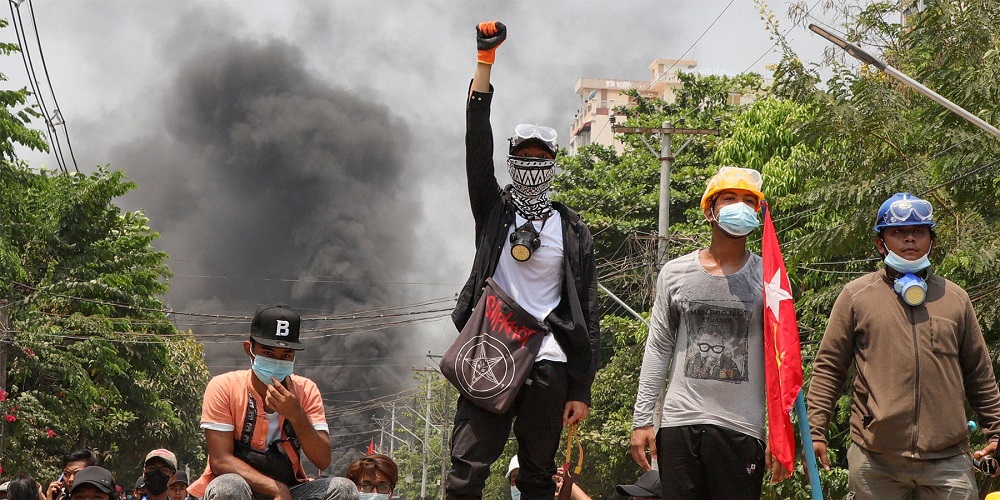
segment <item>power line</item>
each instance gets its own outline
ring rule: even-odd
[[[15,11],[15,2],[10,0],[9,5],[12,18],[12,22],[24,64],[26,72],[34,97],[46,123],[46,134],[49,139],[49,144],[53,146],[52,151],[56,159],[58,165],[61,171],[68,173],[66,166],[58,150],[54,146],[58,142],[55,138],[54,129],[50,124],[48,111],[43,98],[37,84],[36,78],[27,43],[27,36],[24,32],[23,23],[20,16],[19,3]]]
[[[717,16],[712,22],[682,55],[669,67],[658,77],[649,84],[643,92],[647,91],[661,79],[670,73],[668,72],[676,66],[677,61],[682,60],[700,41],[724,14],[736,0],[731,0],[727,5]]]
[[[61,112],[50,77],[42,48],[32,1],[28,0],[27,1],[37,44],[39,56],[41,60],[43,71],[45,75],[55,107],[54,116],[58,118],[61,123],[69,152],[74,165],[75,172],[79,173],[79,169],[75,157],[70,141],[69,133],[66,125],[66,121]],[[56,125],[53,121],[52,126]]]

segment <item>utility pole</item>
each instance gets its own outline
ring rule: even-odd
[[[420,369],[413,367],[412,370],[418,372],[428,372],[424,420],[424,436],[422,442],[422,474],[420,500],[427,500],[428,463],[431,410],[432,378],[430,373],[437,373],[437,371],[432,369]]]
[[[450,455],[448,443],[449,437],[449,420],[448,409],[450,406],[450,384],[446,384],[444,388],[444,410],[442,413],[442,430],[441,435],[442,439],[441,452],[440,498],[445,498],[446,482],[448,469],[447,465],[448,459]]]
[[[10,328],[9,303],[5,298],[0,301],[0,390],[6,391],[7,383],[7,349],[10,342]],[[0,459],[5,458],[5,422],[0,422]]]
[[[392,438],[389,442],[389,455],[393,457],[394,450],[395,438],[396,408],[396,402],[393,400],[392,404],[390,426],[390,437]]]
[[[646,141],[643,134],[654,133],[659,135],[661,142],[661,147],[659,152],[660,170],[659,199],[658,239],[656,263],[658,269],[667,261],[667,254],[669,230],[670,180],[670,170],[674,155],[678,154],[690,143],[691,139],[684,143],[675,153],[671,154],[671,135],[718,135],[719,131],[715,129],[695,129],[674,127],[672,122],[664,121],[661,127],[628,127],[613,125],[613,131],[626,134],[637,134],[650,151],[657,156],[657,152]],[[683,118],[677,124],[683,126]]]

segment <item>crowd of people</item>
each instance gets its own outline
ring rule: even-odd
[[[1000,437],[1000,396],[987,347],[968,293],[956,284],[931,272],[930,255],[937,241],[932,203],[909,193],[897,193],[883,202],[874,219],[874,248],[884,261],[882,267],[847,284],[835,303],[814,361],[807,402],[815,456],[828,469],[827,431],[845,382],[851,386],[849,488],[856,499],[979,498],[971,461],[994,454]],[[490,80],[497,49],[506,39],[506,26],[496,21],[477,25],[477,66],[467,94],[466,171],[477,247],[472,270],[451,317],[460,331],[472,323],[487,290],[495,286],[532,325],[505,325],[503,331],[524,334],[526,326],[541,327],[530,352],[528,375],[514,390],[517,395],[498,412],[468,386],[459,387],[445,491],[447,500],[478,499],[513,430],[518,448],[506,471],[512,500],[587,500],[591,497],[554,460],[563,430],[587,418],[601,348],[594,243],[589,228],[574,210],[547,197],[558,150],[556,130],[539,125],[519,124],[507,144],[507,168],[513,183],[501,188],[495,173],[490,113],[494,88]],[[659,272],[634,408],[630,450],[640,475],[635,483],[615,486],[616,493],[630,499],[759,499],[766,476],[778,483],[792,474],[767,449],[763,330],[764,282],[761,257],[748,250],[748,237],[757,229],[764,195],[762,174],[749,168],[723,167],[709,179],[699,205],[711,235],[708,246],[668,261]],[[204,395],[201,421],[209,459],[203,472],[191,482],[169,449],[150,450],[132,492],[126,492],[88,450],[65,455],[61,475],[45,487],[25,475],[0,485],[0,497],[16,500],[295,500],[390,499],[396,493],[399,470],[392,457],[372,453],[351,463],[344,477],[306,477],[303,457],[323,471],[331,464],[331,446],[323,399],[315,382],[294,372],[295,354],[307,347],[300,341],[300,316],[289,306],[275,305],[257,310],[242,346],[251,368],[217,375],[209,382]],[[966,422],[966,405],[976,414],[989,442],[971,453]],[[490,371],[505,359],[489,359],[482,349],[472,362],[480,379],[496,379]]]

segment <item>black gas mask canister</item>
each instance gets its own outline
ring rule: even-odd
[[[540,247],[540,234],[535,228],[531,220],[528,220],[522,225],[515,229],[510,236],[511,249],[510,251],[512,258],[520,262],[526,261],[530,259],[532,252]]]

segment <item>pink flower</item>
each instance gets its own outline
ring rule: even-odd
[[[7,398],[8,393],[4,390],[0,389],[0,401],[5,401]]]
[[[32,350],[28,348],[24,348],[23,350],[25,354],[31,357],[35,356],[35,352]]]
[[[52,438],[56,436],[56,432],[55,431],[51,429],[47,429],[46,432],[46,434],[48,438]]]
[[[9,414],[5,416],[7,423],[12,423],[16,421],[17,419],[13,414]]]

